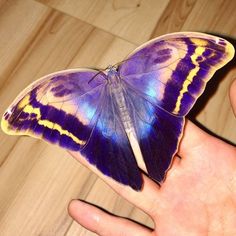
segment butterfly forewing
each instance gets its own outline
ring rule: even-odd
[[[227,62],[231,60],[234,54],[234,49],[232,45],[224,39],[204,34],[187,32],[189,33],[178,33],[163,36],[150,41],[136,50],[120,65],[119,70],[120,76],[136,89],[145,94],[156,104],[167,111],[175,115],[182,116],[187,114],[197,99],[202,93],[208,80],[212,77],[216,70],[224,66]]]
[[[98,111],[96,110],[100,101],[105,80],[102,74],[97,75],[97,79],[88,84],[88,82],[93,76],[97,74],[97,71],[89,70],[86,71],[82,70],[72,70],[55,73],[37,81],[20,94],[5,113],[2,122],[2,127],[5,132],[18,135],[25,134],[39,138],[43,138],[49,142],[56,143],[71,150],[79,150],[86,142],[90,134],[98,115]]]

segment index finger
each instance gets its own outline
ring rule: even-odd
[[[111,178],[101,173],[96,167],[92,165],[83,157],[77,152],[70,152],[72,151],[68,152],[77,160],[82,164],[91,170],[96,174],[114,190],[120,195],[133,204],[151,216],[154,214],[153,209],[153,202],[159,201],[158,200],[158,193],[160,188],[159,187],[156,183],[146,176],[144,174],[142,175],[143,179],[143,187],[141,191],[136,191],[131,188],[131,187],[124,185],[121,184],[117,182]]]

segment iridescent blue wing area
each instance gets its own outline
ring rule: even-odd
[[[129,185],[135,189],[141,189],[142,183],[141,175],[134,157],[126,135],[122,125],[114,112],[114,105],[106,86],[107,79],[105,73],[94,70],[81,70],[69,70],[56,73],[47,76],[37,81],[24,90],[15,100],[5,113],[1,122],[2,129],[8,134],[17,135],[28,135],[33,137],[40,138],[48,142],[55,144],[72,151],[79,151],[89,162],[97,167],[104,174],[111,177],[121,183]]]
[[[138,94],[138,98],[132,98],[134,104],[138,107],[143,104],[142,112],[144,117],[153,117],[150,122],[139,116],[134,117],[140,145],[147,170],[151,177],[160,182],[164,177],[163,173],[167,170],[172,159],[177,150],[179,140],[182,132],[183,122],[183,118],[189,111],[194,104],[196,100],[203,92],[207,82],[213,75],[215,71],[223,66],[232,59],[234,52],[234,48],[230,43],[223,39],[205,34],[187,32],[189,33],[176,33],[167,35],[151,40],[137,49],[119,66],[118,71],[121,77],[129,87]],[[151,131],[147,131],[148,125]]]
[[[150,177],[159,183],[161,183],[165,176],[166,172],[171,164],[172,158],[177,149],[179,141],[181,137],[182,132],[182,128],[184,124],[184,117],[170,115],[169,113],[157,106],[151,102],[142,94],[134,90],[134,88],[130,87],[129,84],[126,84],[126,102],[128,105],[128,110],[132,111],[131,116],[137,136],[140,147],[147,171]]]

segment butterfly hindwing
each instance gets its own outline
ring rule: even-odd
[[[159,183],[161,183],[165,176],[166,172],[170,166],[173,156],[176,152],[180,138],[181,138],[182,130],[184,123],[184,118],[175,116],[170,114],[164,110],[152,103],[138,92],[131,87],[127,84],[125,85],[128,108],[134,112],[132,113],[130,112],[140,147],[147,171],[150,177]]]

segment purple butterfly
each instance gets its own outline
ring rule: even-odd
[[[55,143],[66,149],[80,152],[90,163],[94,165],[104,174],[125,185],[129,185],[136,190],[142,190],[142,180],[140,167],[153,179],[159,183],[162,182],[176,152],[182,133],[184,122],[184,118],[203,91],[207,82],[217,70],[231,60],[234,54],[234,48],[230,43],[223,39],[205,34],[189,32],[169,34],[152,40],[137,49],[117,66],[110,66],[104,71],[85,69],[67,70],[48,75],[35,82],[23,91],[4,114],[1,125],[3,130],[9,134],[19,135],[24,134],[43,139],[51,143]]]

